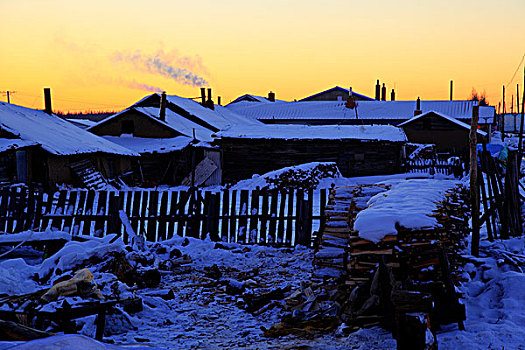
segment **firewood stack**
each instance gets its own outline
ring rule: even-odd
[[[408,278],[415,282],[444,280],[440,268],[440,252],[444,246],[448,252],[448,258],[451,266],[456,266],[459,257],[457,252],[464,247],[462,242],[469,231],[468,219],[469,214],[466,202],[467,190],[461,186],[447,193],[443,201],[439,203],[435,212],[430,215],[436,218],[440,226],[436,228],[412,230],[397,226],[397,235],[387,236],[377,243],[363,239],[355,235],[350,237],[350,247],[347,268],[348,276],[346,284],[350,286],[357,286],[363,281],[368,281],[373,274],[380,261],[384,261],[387,266],[391,267],[398,281],[404,281]]]
[[[446,193],[442,202],[437,204],[437,209],[430,215],[435,217],[440,225],[436,228],[412,230],[397,226],[397,235],[386,236],[377,244],[354,235],[350,237],[346,285],[353,291],[344,312],[343,319],[354,327],[361,327],[373,324],[369,321],[378,317],[384,325],[385,317],[390,319],[385,321],[396,330],[411,312],[432,315],[432,326],[457,322],[461,330],[465,316],[465,307],[459,302],[455,287],[459,279],[457,268],[461,261],[460,251],[464,246],[464,239],[469,233],[467,197],[469,192],[462,186],[458,186]],[[422,299],[430,302],[421,303]]]
[[[384,185],[362,185],[333,188],[330,189],[329,200],[325,210],[326,220],[325,226],[320,228],[320,244],[314,258],[314,277],[321,278],[332,278],[337,279],[346,276],[346,265],[350,239],[355,237],[356,233],[352,229],[354,221],[358,212],[366,208],[368,200],[376,194],[387,190],[389,188]]]

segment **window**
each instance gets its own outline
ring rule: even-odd
[[[132,120],[123,120],[121,124],[121,134],[134,134],[135,129],[134,126],[134,121]]]

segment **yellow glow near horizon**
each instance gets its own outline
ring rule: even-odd
[[[376,79],[387,84],[388,92],[395,87],[397,99],[449,99],[449,81],[454,79],[454,99],[467,99],[474,87],[479,93],[486,91],[489,102],[496,105],[501,99],[502,85],[508,83],[525,52],[523,41],[525,0],[503,0],[496,3],[488,0],[444,0],[437,2],[410,0],[379,0],[371,4],[360,1],[256,0],[194,1],[94,0],[89,2],[58,0],[0,0],[0,31],[4,33],[0,47],[0,91],[18,91],[11,98],[12,103],[42,109],[42,87],[51,87],[54,110],[122,109],[150,93],[143,86],[155,87],[180,96],[197,97],[200,89],[145,70],[129,60],[115,60],[115,54],[152,56],[159,52],[168,57],[189,57],[189,62],[171,60],[173,68],[184,68],[207,80],[215,96],[220,95],[225,104],[245,92],[265,96],[270,90],[276,92],[277,98],[287,100],[299,99],[337,85],[373,97]],[[507,89],[507,105],[516,93],[516,83],[523,85],[523,66]],[[202,66],[190,64],[200,60]]]

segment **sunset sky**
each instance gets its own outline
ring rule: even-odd
[[[303,0],[204,0],[184,1],[162,0],[0,0],[0,91],[16,91],[11,97],[11,103],[43,109],[43,87],[52,88],[53,109],[77,111],[89,109],[121,110],[155,90],[187,97],[199,96],[199,86],[212,87],[214,96],[220,95],[224,104],[245,93],[266,96],[271,89],[278,99],[292,100],[301,98],[337,85],[374,97],[375,80],[386,83],[389,92],[395,87],[398,99],[449,99],[449,80],[454,80],[454,99],[467,99],[474,88],[479,92],[486,91],[488,101],[495,106],[501,100],[502,86],[509,84],[507,104],[516,93],[516,83],[523,84],[523,63],[518,67],[525,53],[525,0],[450,0],[428,1],[424,0],[370,1],[339,0],[325,1]],[[0,94],[0,101],[6,101],[6,94]]]

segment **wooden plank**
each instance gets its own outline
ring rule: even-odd
[[[270,212],[268,228],[268,236],[267,241],[271,244],[275,244],[277,237],[277,224],[278,208],[278,204],[279,194],[278,190],[274,189],[269,192],[270,198]]]
[[[132,207],[132,214],[129,220],[132,226],[133,230],[137,235],[141,235],[142,231],[140,225],[140,215],[141,199],[145,192],[143,191],[132,191],[133,202]]]
[[[95,203],[95,196],[96,194],[94,190],[88,190],[86,200],[86,204],[84,213],[87,214],[92,215],[96,214],[94,203]],[[92,220],[88,219],[87,219],[85,220],[84,221],[84,225],[82,231],[84,235],[91,235],[92,231],[91,227],[92,225]]]
[[[313,220],[313,202],[314,198],[313,189],[309,189],[307,192],[307,201],[308,205],[307,212],[307,221],[306,225],[307,235],[307,242],[308,242],[307,246],[309,247],[313,244],[311,244],[312,240]]]
[[[258,195],[262,196],[262,206],[260,216],[261,227],[260,230],[259,244],[266,244],[267,235],[268,221],[269,215],[268,217],[269,201],[269,195],[268,191],[264,191],[258,193],[260,194]]]
[[[283,244],[285,239],[284,237],[285,231],[285,215],[286,197],[287,193],[286,190],[281,190],[280,193],[280,203],[279,208],[278,223],[277,234],[275,243],[279,245]]]
[[[204,194],[203,212],[204,216],[203,218],[204,220],[202,227],[203,227],[201,238],[202,239],[206,238],[206,236],[211,235],[213,225],[212,220],[212,215],[213,217],[212,210],[212,193],[209,191],[205,191]]]
[[[7,210],[9,199],[9,189],[5,188],[1,190],[1,194],[0,213],[0,231],[8,232],[6,230],[6,226]]]
[[[237,242],[242,243],[248,243],[248,221],[249,209],[248,205],[249,197],[249,190],[241,190],[240,195],[240,199],[239,222],[239,227],[237,237]]]
[[[27,229],[40,230],[42,213],[43,207],[43,191],[39,189],[36,193],[36,197],[35,212],[33,223],[30,225],[32,226]],[[0,216],[1,218],[1,213]]]
[[[48,227],[49,223],[49,219],[48,219],[44,216],[51,214],[52,207],[53,201],[53,193],[43,193],[42,196],[43,196],[42,201],[42,208],[40,217],[42,218],[40,226],[39,226],[41,231],[45,231]]]
[[[57,203],[54,209],[54,214],[62,217],[58,218],[57,218],[53,220],[52,221],[51,227],[53,227],[59,230],[62,230],[63,226],[64,218],[66,214],[67,206],[66,208],[66,203],[68,192],[67,190],[60,190],[58,198]]]
[[[237,212],[236,208],[237,198],[237,192],[238,191],[234,190],[231,193],[231,198],[230,225],[230,231],[229,242],[237,242],[237,217],[236,212]]]
[[[156,242],[157,238],[157,225],[158,207],[159,191],[149,191],[149,201],[147,218],[148,220],[147,224],[146,239],[151,242]]]
[[[180,218],[177,222],[177,235],[181,237],[185,235],[186,217],[187,217],[186,212],[186,202],[188,201],[189,197],[189,193],[185,191],[181,191],[179,195],[179,200],[177,206],[177,214]]]
[[[74,191],[69,191],[69,197],[66,202],[64,215],[66,216],[64,219],[63,227],[63,231],[67,232],[72,233],[72,228],[74,216],[76,212],[77,199],[78,195],[78,191],[72,190]]]
[[[168,197],[169,193],[167,191],[163,191],[161,192],[160,193],[160,207],[158,215],[159,217],[158,222],[157,239],[158,241],[162,241],[166,240],[166,231],[167,221],[164,219],[159,219],[168,215]]]
[[[230,221],[228,213],[229,213],[229,205],[230,191],[228,190],[223,190],[222,193],[222,218],[220,235],[223,242],[228,242],[229,223]]]
[[[95,219],[95,236],[100,237],[104,236],[106,234],[105,229],[105,225],[107,220],[102,217],[103,215],[107,215],[107,203],[108,191],[98,191],[98,203],[96,207],[96,213],[99,218]]]
[[[141,200],[139,206],[140,210],[139,219],[138,230],[135,232],[139,235],[143,235],[146,240],[147,238],[147,231],[146,233],[147,228],[146,223],[147,225],[148,203],[149,197],[149,191],[141,191],[142,193]]]
[[[117,233],[120,237],[122,233],[121,230],[121,222],[119,212],[121,205],[120,200],[121,200],[120,196],[117,192],[111,191],[109,192],[108,207],[108,213],[109,217],[107,228],[107,233]]]
[[[74,213],[74,219],[72,223],[72,230],[71,232],[76,235],[78,235],[82,233],[82,225],[84,221],[78,216],[84,214],[85,208],[86,203],[87,191],[83,190],[80,190],[77,196],[78,197],[76,209]]]
[[[199,186],[205,182],[213,173],[218,167],[212,160],[206,157],[197,165],[195,169],[194,186]],[[192,175],[191,173],[184,179],[183,179],[181,184],[185,186],[192,186],[191,181]]]
[[[17,207],[18,205],[19,199],[19,195],[17,189],[18,188],[11,188],[9,192],[9,201],[7,211],[7,215],[6,232],[9,233],[14,233]]]
[[[258,243],[258,229],[260,213],[259,212],[259,188],[251,192],[251,203],[249,215],[250,215],[250,219],[248,235],[249,243],[253,244]]]
[[[306,222],[305,218],[306,214],[305,209],[304,191],[301,189],[296,190],[295,203],[295,211],[296,215],[295,228],[295,234],[294,236],[295,244],[299,244],[304,245],[306,228]],[[291,242],[291,236],[290,239]]]
[[[18,199],[17,203],[16,218],[16,225],[14,229],[14,232],[22,232],[24,227],[24,223],[26,219],[26,212],[28,203],[27,198],[27,189],[25,188],[21,188],[19,192],[17,197]]]
[[[289,189],[288,200],[288,215],[285,240],[282,242],[287,246],[291,246],[292,241],[294,232],[294,220],[293,218],[294,214],[294,202],[295,198],[293,189]]]
[[[169,212],[168,216],[170,217],[174,217],[177,213],[178,192],[174,191],[166,192],[166,194],[170,196],[169,201]],[[173,236],[175,232],[175,221],[170,219],[168,224],[167,231],[167,239],[171,239]]]

